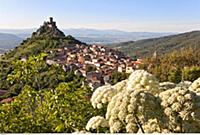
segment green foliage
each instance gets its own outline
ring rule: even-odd
[[[1,61],[0,59],[0,89],[8,89],[9,85],[8,81],[6,81],[7,75],[10,74],[13,68],[11,63],[9,62]]]
[[[182,75],[183,73],[183,78],[184,80],[193,81],[197,79],[199,76],[200,78],[200,67],[196,66],[191,66],[193,67],[187,67],[183,68],[183,69],[182,73],[183,71]]]
[[[85,79],[74,75],[73,71],[69,72],[65,72],[58,66],[48,66],[45,62],[45,58],[47,55],[43,53],[37,56],[32,56],[28,58],[26,62],[20,61],[16,61],[14,64],[14,70],[8,76],[7,81],[10,82],[10,93],[6,95],[8,97],[15,96],[13,102],[4,104],[0,104],[0,132],[13,133],[29,133],[68,132],[73,132],[79,130],[84,130],[86,124],[90,117],[103,112],[98,112],[94,110],[90,103],[89,97],[87,96],[93,94],[89,87],[85,86],[83,87],[82,83]]]
[[[111,78],[111,82],[112,84],[116,84],[116,83],[126,79],[128,78],[129,74],[122,72],[114,72],[113,74],[112,72]]]
[[[68,82],[73,81],[78,83],[76,84],[80,84],[81,80],[83,80],[83,78],[77,77],[74,75],[73,71],[69,72],[64,72],[62,68],[59,66],[54,65],[50,66],[46,65],[45,58],[48,56],[42,52],[40,55],[36,56],[32,56],[28,58],[25,62],[19,60],[15,62],[13,62],[13,68],[14,68],[12,72],[6,76],[7,80],[3,82],[5,82],[9,85],[8,88],[9,90],[7,94],[0,98],[3,98],[10,97],[18,95],[23,87],[26,85],[28,85],[32,87],[36,90],[45,89],[51,89],[57,87],[57,85],[61,82]]]
[[[87,94],[92,92],[88,88],[84,88],[79,86],[73,82],[68,83],[60,83],[55,89],[49,90],[44,89],[39,91],[34,89],[27,85],[23,88],[22,92],[16,97],[14,101],[9,104],[4,104],[0,105],[0,132],[13,133],[31,133],[54,132],[73,132],[77,130],[82,130],[91,116],[95,115],[96,111],[94,110],[85,96]]]
[[[179,81],[183,80],[187,80],[192,81],[200,77],[199,71],[200,63],[200,48],[185,48],[185,49],[174,51],[168,54],[155,58],[150,58],[144,59],[143,64],[139,66],[141,67],[139,68],[145,69],[156,76],[159,80],[164,81],[171,81],[176,83]]]
[[[170,69],[169,74],[168,72],[169,76],[168,74],[168,79],[170,82],[179,83],[180,82],[182,78],[181,77],[181,72],[180,68],[173,68],[175,69]]]
[[[46,55],[47,57],[47,55],[43,53],[38,56],[33,56],[29,57],[29,58],[26,62],[22,61],[18,61],[14,62],[14,69],[12,73],[8,75],[8,77],[7,79],[11,84],[16,83],[23,84],[29,82],[33,82],[31,81],[36,80],[36,83],[39,83],[37,78],[39,73],[46,70],[47,68],[47,66],[43,60]]]

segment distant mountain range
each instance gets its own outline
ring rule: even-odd
[[[191,46],[193,47],[196,46],[200,47],[200,31],[187,32],[187,33],[180,34],[172,33],[164,33],[142,32],[127,32],[115,30],[105,30],[85,29],[63,29],[65,30],[61,30],[66,34],[64,35],[72,35],[77,39],[88,44],[100,44],[109,46],[109,47],[117,49],[132,57],[136,55],[140,57],[151,56],[152,56],[155,51],[158,55],[167,53],[173,50]],[[22,41],[28,37],[30,37],[32,32],[37,30],[35,29],[21,29],[17,30],[7,29],[0,29],[0,54],[6,51],[19,45]],[[11,33],[9,34],[4,34],[6,33]]]
[[[19,45],[20,41],[21,43],[23,39],[13,34],[0,33],[0,54],[6,51],[7,50],[8,50],[15,47],[17,45]]]
[[[190,47],[195,48],[200,48],[200,31],[191,31],[193,32],[189,32],[175,35],[161,37],[159,38],[154,38],[142,40],[125,42],[109,45],[109,47],[117,49],[123,52],[128,55],[133,57],[136,55],[140,57],[151,56],[156,53],[158,55],[165,54],[172,51],[177,50],[184,48]]]
[[[90,44],[103,44],[105,45],[115,43],[123,42],[132,40],[137,41],[135,40],[146,39],[151,38],[164,36],[173,34],[175,33],[164,33],[144,32],[127,32],[116,30],[105,30],[87,29],[62,29],[62,30],[65,34],[66,35],[71,35],[75,37],[77,39],[83,42]],[[31,36],[31,33],[35,31],[37,29],[0,29],[0,53],[4,52],[4,50],[7,50],[15,47],[19,45],[23,39],[27,39],[26,38]]]
[[[128,32],[116,30],[104,30],[86,29],[65,29],[63,30],[66,35],[70,34],[77,38],[79,40],[87,43],[90,44],[94,43],[99,44],[103,44],[116,43],[128,41],[132,40],[136,41],[136,40],[152,38],[164,36],[168,35],[172,35],[174,33],[164,33],[146,32]]]
[[[65,34],[66,35],[71,35],[80,40],[83,42],[90,43],[97,43],[102,44],[115,43],[128,41],[132,40],[136,41],[136,40],[152,38],[158,37],[175,34],[176,33],[167,33],[149,32],[128,32],[116,30],[106,30],[88,29],[61,29]],[[22,38],[25,38],[30,37],[31,33],[35,31],[37,29],[0,29],[0,33],[8,33],[13,34]]]

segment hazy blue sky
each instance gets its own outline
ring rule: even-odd
[[[53,16],[57,23],[59,28],[86,28],[109,29],[116,29],[128,31],[165,31],[180,32],[200,29],[200,0],[0,0],[0,28],[36,28],[43,23],[43,21],[48,19],[49,16]]]

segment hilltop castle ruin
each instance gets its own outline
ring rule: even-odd
[[[36,32],[35,31],[32,35],[32,37],[42,37],[40,36],[45,37],[43,36],[48,37],[65,37],[64,33],[57,28],[56,24],[57,23],[53,21],[53,17],[51,17],[50,16],[49,21],[46,22],[45,20],[43,24]]]

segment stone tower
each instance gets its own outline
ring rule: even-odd
[[[53,17],[50,17],[49,20],[49,22],[47,22],[48,26],[54,28],[58,28],[56,26],[56,22],[53,21]]]
[[[53,17],[50,17],[50,23],[53,23]]]

